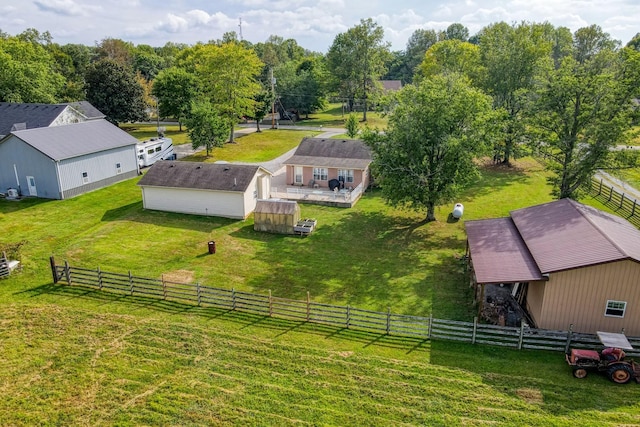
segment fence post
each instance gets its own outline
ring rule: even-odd
[[[103,285],[102,282],[102,273],[100,268],[98,265],[97,269],[98,279],[98,284],[99,290],[102,290]]]
[[[601,178],[598,192],[598,195],[600,195],[602,191],[603,182],[603,178],[602,180]]]
[[[350,305],[347,305],[346,318],[346,328],[349,329],[350,325]]]
[[[273,303],[272,296],[272,292],[269,288],[269,316],[272,317],[273,313]]]
[[[473,325],[472,340],[472,344],[475,344],[476,340],[477,327],[478,321],[478,317],[476,316],[475,315]]]
[[[523,338],[525,325],[524,322],[521,321],[520,329],[520,333],[518,346],[518,350],[522,350],[523,342]]]
[[[71,285],[71,281],[70,268],[68,263],[65,259],[65,264],[64,269],[65,277],[67,281],[68,284]]]
[[[59,279],[58,278],[54,256],[50,256],[50,263],[53,279],[53,283],[56,284],[57,284]]]
[[[235,288],[232,288],[232,310],[236,310],[236,297]]]
[[[197,299],[197,303],[199,307],[201,304],[201,291],[199,282],[196,283]]]
[[[133,296],[134,292],[134,288],[133,277],[130,269],[128,272],[128,273],[130,288],[130,295]]]
[[[306,311],[306,321],[309,322],[310,318],[310,293],[311,292],[307,291]]]
[[[635,214],[635,212],[637,201],[635,198],[632,206],[630,218],[631,216],[632,218]]]
[[[621,209],[623,207],[624,197],[625,199],[625,195],[626,194],[622,193],[621,198],[621,200],[619,208]]]
[[[571,343],[572,337],[572,333],[573,324],[570,324],[567,336],[567,340],[565,348],[565,353],[567,353],[568,354]]]
[[[163,290],[163,299],[166,300],[167,296],[167,290],[166,283],[164,279],[164,275],[162,273],[161,277]]]
[[[428,319],[428,324],[427,339],[431,339],[432,325],[432,315],[431,313]]]
[[[387,311],[386,328],[386,334],[389,335],[390,333],[390,329],[391,313],[390,308],[389,306]]]
[[[608,201],[611,201],[613,192],[613,187],[610,187],[610,193],[608,199]]]

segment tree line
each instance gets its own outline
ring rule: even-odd
[[[88,100],[116,124],[149,119],[149,111],[157,111],[160,117],[172,117],[185,124],[194,147],[205,146],[208,152],[227,141],[233,142],[233,129],[240,119],[256,119],[258,123],[271,111],[298,120],[324,107],[330,98],[343,101],[348,110],[362,112],[363,123],[374,106],[389,114],[389,127],[383,131],[364,129],[362,136],[375,151],[374,168],[388,202],[427,211],[427,219],[434,219],[433,207],[449,199],[478,173],[473,159],[487,155],[504,164],[531,152],[543,156],[553,173],[553,188],[557,197],[577,197],[582,183],[599,167],[626,167],[638,160],[627,154],[612,153],[611,146],[623,143],[637,115],[635,105],[640,85],[640,34],[624,46],[594,25],[574,31],[546,23],[490,24],[472,37],[462,24],[453,24],[444,31],[418,29],[410,36],[405,50],[393,52],[384,40],[384,29],[371,19],[362,19],[359,24],[336,36],[325,55],[300,47],[295,40],[272,35],[265,42],[252,44],[229,31],[221,39],[190,45],[171,43],[156,47],[107,38],[93,46],[54,43],[49,33],[30,29],[13,37],[0,31],[0,102],[54,103]],[[381,91],[380,80],[401,80],[405,87],[391,96]],[[347,121],[352,136],[359,133],[353,115]]]

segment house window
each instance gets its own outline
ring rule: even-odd
[[[348,183],[353,183],[354,181],[354,171],[352,170],[338,170],[338,180],[341,181]]]
[[[327,181],[328,177],[327,170],[326,168],[314,168],[313,173],[313,179],[317,181]]]
[[[606,305],[605,316],[612,317],[616,317],[623,318],[625,313],[627,303],[623,301],[608,300]]]

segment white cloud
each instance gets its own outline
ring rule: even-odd
[[[38,0],[33,2],[37,7],[39,9],[46,12],[51,12],[55,14],[67,16],[89,16],[91,13],[100,11],[102,8],[99,6],[77,4],[74,0]]]

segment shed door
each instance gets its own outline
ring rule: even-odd
[[[27,180],[28,188],[30,196],[37,196],[37,190],[35,180],[36,179],[32,176],[27,176],[26,179]]]

